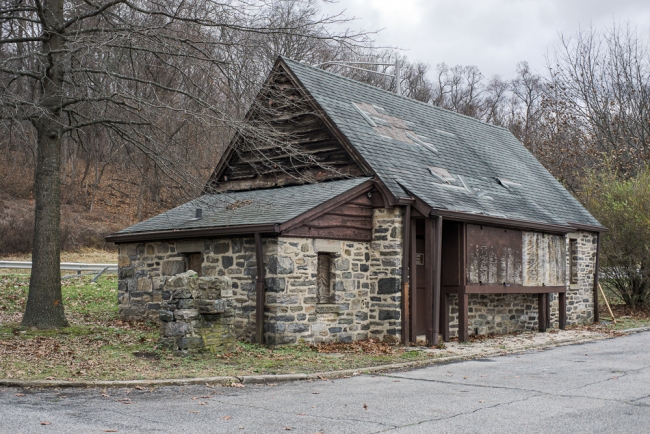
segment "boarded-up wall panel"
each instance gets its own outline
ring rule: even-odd
[[[522,285],[522,232],[518,230],[507,229],[467,224],[467,285],[501,285],[505,283],[509,285]]]
[[[523,284],[527,286],[560,286],[565,285],[565,273],[566,269],[565,260],[565,241],[563,236],[553,235],[531,232],[523,232],[523,262],[524,266],[523,279]]]

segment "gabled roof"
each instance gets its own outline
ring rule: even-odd
[[[415,196],[434,209],[560,226],[579,225],[601,227],[599,223],[535,158],[507,129],[487,124],[478,120],[405,97],[291,60],[282,58],[276,65],[285,67],[304,90],[308,93],[363,160],[367,163],[395,197]],[[439,169],[445,169],[451,176],[446,178],[431,173],[441,173]]]
[[[273,227],[290,221],[350,191],[354,192],[370,182],[370,178],[357,178],[316,184],[310,184],[279,188],[217,194],[207,194],[185,204],[108,236],[106,241],[127,242],[140,238],[138,234],[147,235],[150,239],[179,238],[176,234],[207,234],[205,230],[222,229],[233,232],[233,228],[241,228],[240,234],[255,232],[249,228],[257,225],[257,231],[266,232],[279,232],[279,227]],[[195,218],[197,208],[202,209],[202,218]]]

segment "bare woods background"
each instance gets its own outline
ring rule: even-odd
[[[508,128],[561,182],[588,205],[594,202],[602,178],[626,181],[636,179],[650,156],[650,55],[646,41],[640,41],[632,28],[591,29],[562,38],[543,69],[534,71],[525,61],[513,66],[516,78],[485,77],[476,66],[427,65],[373,44],[372,33],[346,29],[364,25],[341,16],[322,16],[316,0],[260,1],[242,11],[239,1],[225,1],[219,11],[222,26],[212,28],[177,19],[174,28],[166,29],[154,47],[138,47],[138,58],[130,57],[132,44],[139,44],[138,34],[155,28],[161,16],[143,13],[140,21],[129,19],[131,28],[100,41],[88,28],[80,28],[74,44],[67,44],[67,98],[75,103],[64,104],[64,117],[72,126],[62,138],[62,248],[105,247],[103,236],[197,196],[236,129],[255,98],[278,55],[313,64],[334,60],[392,62],[397,54],[402,64],[402,90],[406,96]],[[22,80],[27,71],[39,71],[39,57],[30,55],[41,42],[30,18],[29,1],[1,0],[0,9],[0,95],[4,106],[0,119],[0,254],[30,253],[33,234],[33,191],[37,136],[27,104],[38,91],[39,80]],[[327,69],[390,91],[396,87],[393,78],[330,65]],[[118,28],[121,21],[118,13],[97,19],[96,28]],[[128,129],[128,123],[141,119],[147,119],[147,129]],[[94,50],[90,60],[83,45],[102,42],[102,50]],[[189,87],[202,90],[179,104],[178,100]],[[136,80],[121,79],[127,68]],[[194,1],[195,9],[214,3]],[[160,91],[161,82],[175,91]],[[72,2],[71,7],[83,8],[83,2]],[[392,72],[390,67],[377,67],[377,71]]]

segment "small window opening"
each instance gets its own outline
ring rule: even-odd
[[[569,242],[570,264],[569,265],[570,284],[578,284],[578,244],[577,239],[570,239]]]
[[[331,278],[331,253],[318,253],[317,264],[317,295],[318,303],[325,304],[332,302],[331,285],[330,287]]]
[[[196,272],[200,277],[202,274],[202,255],[199,251],[198,253],[190,253],[186,254],[186,265],[187,270],[192,270]]]

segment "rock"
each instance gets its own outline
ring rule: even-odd
[[[162,262],[161,267],[161,274],[165,276],[174,276],[185,272],[185,267],[186,267],[184,259],[172,259],[170,260],[166,260]]]
[[[171,311],[162,310],[160,311],[159,312],[159,317],[161,321],[166,322],[172,322],[174,318],[173,312]]]
[[[184,336],[189,330],[189,324],[185,322],[166,322],[163,327],[163,332],[164,336],[168,337],[179,336]]]

